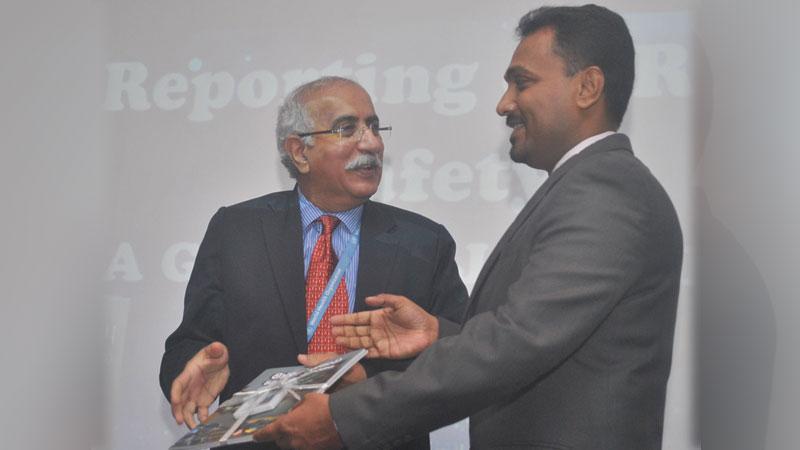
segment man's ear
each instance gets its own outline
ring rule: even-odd
[[[578,107],[585,110],[597,103],[603,94],[605,81],[604,75],[601,69],[596,66],[590,66],[580,71],[577,75],[579,84],[579,88],[576,100]]]
[[[302,174],[308,173],[310,169],[308,161],[305,155],[305,151],[307,147],[303,139],[295,135],[289,135],[284,142],[284,149],[291,159],[298,172]]]

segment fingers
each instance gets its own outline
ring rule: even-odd
[[[386,357],[389,353],[385,350],[379,349],[375,342],[369,336],[355,337],[344,337],[340,336],[335,338],[336,343],[345,347],[351,350],[361,349],[361,348],[369,350],[366,356],[368,358]]]
[[[192,429],[198,424],[195,414],[200,421],[206,420],[209,414],[208,407],[216,398],[220,391],[227,381],[228,375],[228,355],[227,348],[219,342],[214,342],[201,349],[186,365],[184,369],[174,380],[170,389],[170,403],[173,416],[178,424],[185,424]]]
[[[340,325],[338,326],[351,325],[368,325],[370,322],[371,311],[363,311],[357,313],[333,316],[331,318],[331,323],[333,326]]]
[[[182,410],[185,405],[187,395],[185,389],[185,376],[182,372],[174,381],[171,387],[170,396],[170,401],[173,415],[178,425],[182,425],[184,422],[184,418]]]
[[[350,349],[370,348],[374,346],[373,339],[369,336],[362,336],[358,337],[354,336],[349,337],[347,336],[335,336],[335,342],[340,345],[344,346]]]
[[[204,349],[205,354],[207,358],[216,359],[225,357],[227,353],[227,349],[225,345],[220,342],[212,342],[211,344],[207,345]]]
[[[280,420],[277,420],[256,431],[253,435],[254,440],[259,442],[272,441],[276,442],[283,436],[281,424]]]
[[[379,295],[367,297],[365,299],[366,304],[373,307],[377,307],[384,306],[386,299],[389,295],[387,294],[379,294]]]
[[[228,354],[227,349],[221,342],[214,342],[204,347],[201,353],[201,357],[199,363],[202,370],[206,373],[214,372],[222,369],[227,366],[228,360]]]
[[[183,425],[185,421],[184,422],[183,414],[180,407],[176,405],[172,405],[172,413],[177,425]]]
[[[208,417],[208,406],[200,406],[197,410],[197,415],[200,422],[205,422]]]
[[[366,303],[370,306],[377,307],[383,306],[384,307],[388,307],[393,309],[397,309],[402,306],[409,303],[414,303],[407,298],[403,296],[388,294],[381,294],[365,298]]]
[[[202,405],[198,405],[195,401],[188,398],[188,394],[182,388],[177,378],[172,387],[171,396],[172,399],[171,404],[172,413],[178,425],[186,424],[187,428],[194,429],[198,423],[195,419],[195,412],[200,422],[205,421],[208,417],[208,404]]]
[[[359,326],[332,326],[332,334],[335,336],[351,337],[364,336],[370,336],[373,330],[373,327],[366,325]]]
[[[357,363],[340,379],[341,383],[340,388],[349,385],[365,380],[367,378],[367,374],[363,364]]]
[[[196,404],[192,401],[188,401],[183,405],[182,412],[183,418],[186,424],[190,429],[194,429],[197,424],[194,418],[194,413],[196,409]]]
[[[326,352],[328,353],[304,354],[300,354],[297,358],[300,363],[306,367],[313,367],[318,365],[323,362],[338,356],[338,354],[334,352]]]

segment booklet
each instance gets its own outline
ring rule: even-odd
[[[224,402],[219,407],[207,420],[190,431],[171,446],[169,450],[183,450],[209,448],[252,441],[252,433],[275,420],[281,415],[286,413],[303,398],[306,393],[313,392],[321,393],[328,389],[354,365],[368,353],[363,349],[340,355],[311,368],[300,366],[266,369],[243,389]]]

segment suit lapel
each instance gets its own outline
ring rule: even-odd
[[[385,292],[388,286],[389,279],[394,267],[398,249],[397,240],[392,236],[392,232],[396,225],[392,217],[372,202],[367,201],[364,206],[362,217],[359,251],[359,261],[356,294],[355,311],[361,311],[367,309],[365,302],[365,295]]]
[[[571,158],[549,176],[547,180],[540,186],[503,235],[485,263],[473,287],[467,311],[467,318],[471,317],[476,299],[488,276],[506,247],[546,195],[559,180],[576,164],[590,154],[610,150],[620,149],[631,151],[631,145],[627,136],[618,133],[607,137],[591,145],[578,154]]]
[[[548,178],[537,190],[507,229],[496,245],[480,272],[473,287],[469,304],[467,308],[467,317],[471,317],[476,298],[500,256],[503,252],[508,243],[513,237],[522,225],[529,217],[544,197],[545,193],[549,191],[549,186],[552,185],[552,178]]]
[[[299,353],[303,353],[307,350],[306,333],[305,289],[302,230],[297,196],[296,192],[287,197],[285,205],[270,205],[273,209],[268,213],[263,215],[262,222],[266,249],[271,265],[286,319],[291,329],[293,339]]]

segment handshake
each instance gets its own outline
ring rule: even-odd
[[[434,342],[439,334],[438,320],[408,298],[386,294],[366,298],[366,303],[374,309],[357,313],[331,317],[332,331],[338,344],[350,349],[367,349],[367,358],[404,359],[414,357]],[[172,383],[170,394],[172,413],[178,424],[186,424],[191,430],[208,418],[210,405],[215,401],[227,383],[230,373],[227,347],[219,342],[213,342],[205,347],[188,361],[184,369]],[[309,393],[288,413],[253,434],[255,441],[275,441],[281,448],[316,449],[335,449],[343,447],[329,410],[327,394]],[[338,390],[366,379],[366,371],[362,365],[356,364],[337,383],[334,390]],[[336,355],[332,353],[298,355],[298,361],[306,367],[315,366]]]

